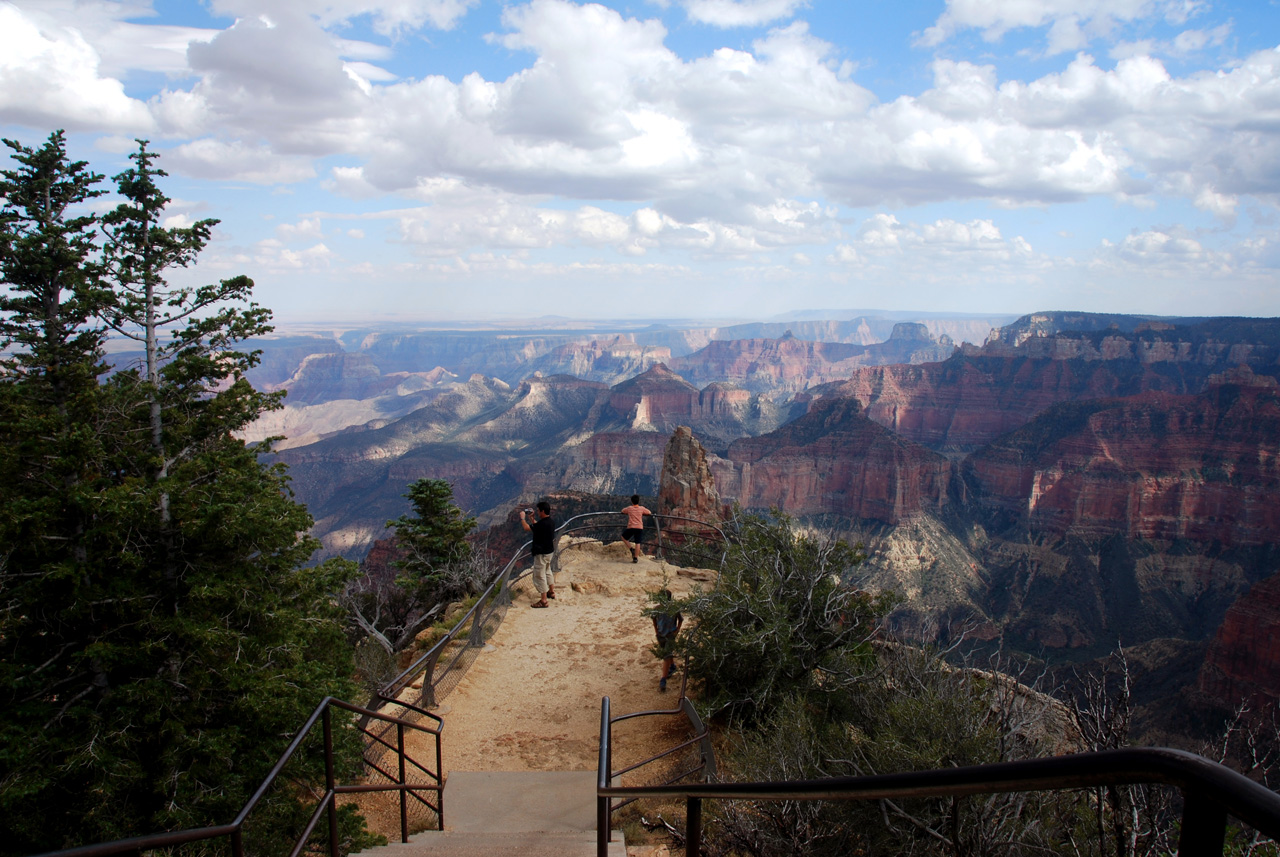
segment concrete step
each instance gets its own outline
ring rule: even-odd
[[[597,849],[595,832],[543,832],[497,833],[459,832],[447,831],[441,832],[425,832],[412,836],[410,843],[398,843],[361,852],[368,857],[595,857]],[[626,857],[625,843],[620,831],[615,831],[608,852],[609,857]]]
[[[596,775],[592,772],[452,772],[448,776],[444,791],[445,831],[426,831],[411,837],[409,843],[397,843],[361,852],[369,857],[546,857],[593,857],[597,854],[595,802]],[[614,831],[608,857],[626,857],[625,844],[621,831]]]
[[[444,792],[446,831],[498,833],[595,831],[596,822],[596,774],[588,771],[470,772],[454,771],[449,773]]]

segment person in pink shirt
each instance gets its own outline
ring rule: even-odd
[[[622,534],[622,540],[632,552],[633,558],[633,563],[638,563],[638,558],[641,548],[644,524],[643,516],[654,514],[648,509],[640,504],[640,495],[631,495],[631,505],[621,510],[622,514],[626,515],[627,523]]]

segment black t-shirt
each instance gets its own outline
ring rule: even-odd
[[[554,538],[555,526],[554,519],[549,516],[535,521],[531,525],[531,534],[532,538],[531,553],[535,555],[550,554],[554,552]]]

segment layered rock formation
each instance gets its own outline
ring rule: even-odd
[[[713,461],[712,468],[721,493],[748,508],[778,507],[794,514],[831,514],[896,524],[924,510],[939,511],[948,504],[953,467],[945,458],[898,436],[868,419],[855,399],[826,399],[816,402],[806,415],[769,434],[734,441],[724,459]]]
[[[705,451],[688,426],[678,426],[665,447],[658,499],[658,510],[661,514],[717,523],[722,517],[722,505]]]
[[[671,368],[697,385],[717,380],[728,381],[756,393],[794,392],[847,377],[860,366],[894,363],[914,364],[939,361],[950,357],[955,349],[948,336],[935,341],[923,323],[897,323],[888,341],[869,345],[800,340],[788,329],[781,338],[740,339],[711,342],[703,349],[671,361]]]
[[[733,384],[714,382],[700,390],[663,364],[657,364],[645,372],[611,388],[609,407],[626,420],[631,430],[670,433],[680,425],[691,425],[701,438],[715,449],[723,450],[732,441],[745,435],[753,435],[772,430],[792,417],[792,405],[753,394]]]
[[[351,354],[332,353],[334,341],[272,382],[300,400],[389,388],[384,397],[423,404],[407,415],[367,416],[365,424],[288,453],[298,496],[310,505],[328,552],[357,556],[405,506],[404,486],[422,476],[450,479],[459,503],[489,523],[504,522],[516,501],[572,490],[619,495],[659,493],[667,439],[683,425],[713,453],[705,458],[719,493],[757,511],[777,506],[818,526],[842,527],[867,545],[869,561],[856,571],[858,586],[895,589],[911,599],[893,618],[899,630],[925,637],[964,634],[1042,656],[1094,657],[1121,643],[1144,651],[1146,673],[1171,686],[1217,631],[1219,640],[1201,679],[1202,691],[1223,700],[1249,694],[1280,697],[1274,652],[1257,659],[1248,649],[1251,638],[1271,637],[1280,613],[1268,576],[1280,570],[1280,410],[1274,379],[1280,372],[1280,322],[1237,319],[1186,321],[1044,312],[1028,317],[938,363],[848,367],[871,354],[905,360],[948,345],[936,329],[901,324],[888,342],[861,341],[879,328],[840,322],[804,333],[808,338],[847,337],[839,347],[785,337],[766,325],[741,342],[716,342],[711,331],[653,331],[612,338],[564,334],[540,338],[460,335],[455,343],[343,339]],[[397,360],[447,353],[458,363],[515,360],[504,374],[525,379],[514,386],[481,375],[464,382],[393,373]],[[691,450],[670,482],[668,501],[708,514],[711,487]],[[380,402],[378,396],[301,406],[341,412],[342,402]],[[804,390],[841,366],[848,378]],[[528,374],[539,367],[589,375]],[[589,508],[593,501],[565,499],[568,508]],[[628,377],[609,388],[610,372]]]
[[[956,457],[975,450],[1020,427],[1056,403],[1132,395],[1152,390],[1174,393],[1198,392],[1210,373],[1209,367],[1189,365],[1140,367],[1130,362],[1066,360],[960,355],[941,363],[912,366],[891,366],[859,369],[845,382],[817,388],[810,392],[817,397],[853,397],[865,405],[867,417],[907,439]]]
[[[1274,377],[1280,374],[1280,326],[1267,320],[1231,319],[1195,320],[1196,324],[1172,324],[1135,316],[1047,313],[1025,317],[1009,327],[994,331],[984,346],[964,346],[956,356],[937,364],[862,368],[845,381],[813,389],[812,396],[857,397],[873,420],[918,443],[953,456],[969,453],[1020,427],[1054,404],[1100,398],[1131,396],[1150,391],[1183,394],[1202,392],[1212,376],[1244,363],[1258,373]]]
[[[1132,538],[1247,546],[1274,543],[1280,530],[1280,460],[1274,446],[1280,437],[1280,398],[1270,377],[1251,384],[1222,383],[1195,397],[1150,393],[1122,400],[1100,400],[1056,406],[1016,432],[966,460],[965,477],[975,500],[1042,535],[1093,538],[1117,534]]]
[[[1229,709],[1244,703],[1255,709],[1280,700],[1280,573],[1256,584],[1227,610],[1224,620],[1215,635],[1198,678],[1198,689]]]

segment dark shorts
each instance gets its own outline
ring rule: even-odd
[[[644,530],[641,528],[624,528],[622,535],[623,540],[625,541],[637,543],[642,541]]]
[[[658,635],[657,640],[657,650],[656,654],[659,659],[665,659],[673,656],[673,648],[677,634],[667,635]]]

